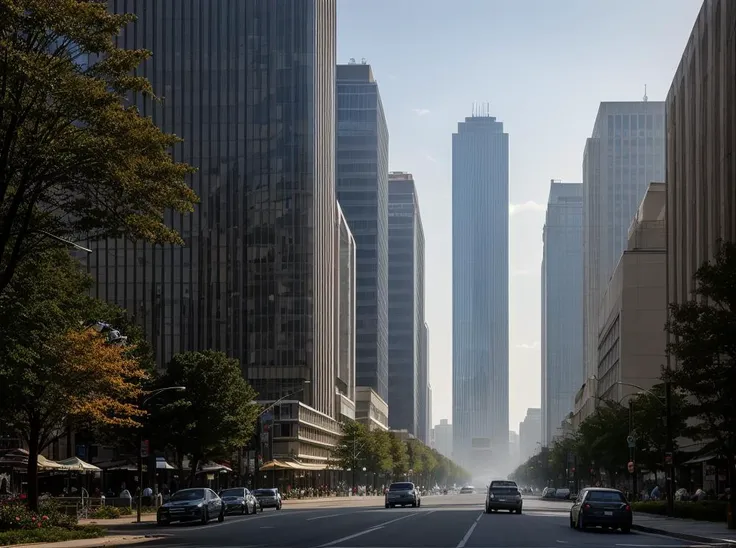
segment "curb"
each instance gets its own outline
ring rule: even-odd
[[[687,541],[711,544],[732,545],[736,546],[736,541],[715,538],[670,531],[662,529],[633,524],[632,525],[632,530],[647,533],[660,535]]]

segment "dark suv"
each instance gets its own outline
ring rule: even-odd
[[[500,481],[492,481],[488,489],[485,505],[485,513],[497,512],[499,510],[507,510],[512,513],[521,514],[523,502],[521,493],[516,483],[512,481]]]

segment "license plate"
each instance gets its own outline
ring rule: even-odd
[[[613,512],[611,511],[605,511],[604,514],[606,516],[612,516],[613,514]]]
[[[506,502],[506,499],[504,498],[499,498],[499,500],[498,498],[499,502]]]

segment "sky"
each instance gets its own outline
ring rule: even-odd
[[[503,122],[510,141],[510,346],[509,429],[517,432],[528,408],[541,406],[541,341],[540,286],[543,226],[550,179],[581,183],[583,151],[601,101],[641,101],[646,84],[649,101],[664,101],[701,5],[701,0],[338,0],[338,62],[347,63],[351,57],[371,63],[383,102],[389,128],[389,162],[391,171],[409,171],[415,176],[424,226],[426,255],[426,318],[430,331],[430,380],[433,390],[433,424],[452,416],[451,229],[451,136],[460,121],[470,115],[473,103],[490,103],[490,114]]]

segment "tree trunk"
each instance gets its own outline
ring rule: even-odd
[[[28,505],[31,510],[36,511],[38,507],[38,466],[39,444],[39,430],[37,426],[31,425],[28,442],[28,460],[27,471],[28,493]]]
[[[202,457],[197,455],[193,455],[190,464],[190,473],[188,481],[189,487],[193,487],[195,482],[197,470],[198,466],[202,459]]]

